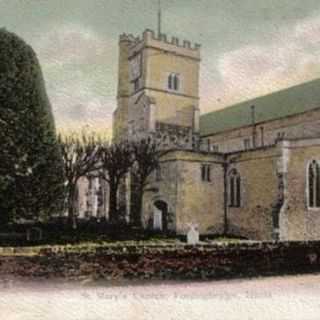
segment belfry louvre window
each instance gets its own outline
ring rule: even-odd
[[[239,174],[237,170],[235,169],[233,169],[229,174],[229,206],[232,207],[240,207],[241,205],[241,179]]]
[[[211,180],[211,166],[208,164],[202,164],[201,167],[201,177],[202,181],[205,181],[210,182]]]
[[[251,146],[250,139],[247,138],[243,140],[244,145],[244,149],[247,150],[249,150]]]
[[[308,206],[311,208],[320,208],[320,167],[318,162],[314,160],[309,164],[308,171]]]
[[[168,78],[168,89],[170,90],[179,91],[180,83],[180,79],[178,74],[172,73],[171,73]]]

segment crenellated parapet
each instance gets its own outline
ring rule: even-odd
[[[121,42],[129,42],[133,44],[131,45],[133,45],[139,42],[140,40],[140,38],[138,37],[136,37],[132,34],[128,34],[124,33],[120,35],[119,40]]]
[[[156,34],[153,30],[149,29],[146,29],[143,33],[143,39],[146,41],[150,40],[154,40],[162,42],[166,44],[173,45],[177,47],[182,48],[194,50],[198,51],[201,47],[201,45],[196,43],[192,44],[190,41],[186,40],[181,40],[177,37],[173,37],[169,38],[166,34],[162,33],[160,35]]]
[[[131,34],[122,34],[120,37],[120,41],[124,41],[129,42],[129,46],[130,50],[129,56],[134,56],[138,52],[144,48],[151,48],[160,50],[164,52],[169,52],[198,60],[200,60],[200,53],[201,45],[194,42],[194,44],[187,40],[182,40],[176,37],[169,38],[166,34],[163,33],[159,35],[150,29],[146,29],[143,33],[141,38],[139,37],[135,37]]]

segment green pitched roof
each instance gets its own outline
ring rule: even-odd
[[[255,113],[256,123],[258,123],[273,120],[301,113],[320,107],[320,78],[303,84],[250,100],[216,111],[205,114],[200,117],[200,135],[202,136],[211,135],[216,133],[251,125],[251,106],[255,105]]]

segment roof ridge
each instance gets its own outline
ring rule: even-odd
[[[201,116],[205,116],[206,115],[224,111],[224,110],[239,106],[239,105],[243,105],[245,103],[250,103],[250,101],[254,101],[258,99],[262,99],[266,97],[272,96],[278,94],[300,87],[319,81],[320,81],[320,78],[315,78],[315,79],[295,85],[285,88],[275,91],[259,96],[254,97],[250,99],[240,101],[231,105],[228,105],[219,109],[207,112],[201,115]]]
[[[256,122],[258,123],[270,121],[307,112],[320,107],[320,78],[318,78],[313,80],[271,93],[238,103],[234,105],[200,115],[200,136],[206,136],[243,127],[251,124],[251,106],[255,104],[256,114]]]

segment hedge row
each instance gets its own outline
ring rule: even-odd
[[[239,244],[232,243],[200,245],[196,246],[178,245],[138,245],[85,247],[74,250],[70,247],[41,248],[36,255],[21,255],[15,256],[3,253],[0,257],[0,277],[9,276],[35,278],[55,278],[78,279],[87,278],[112,280],[119,279],[211,279],[225,277],[234,277],[313,272],[320,272],[320,242],[244,242]]]

